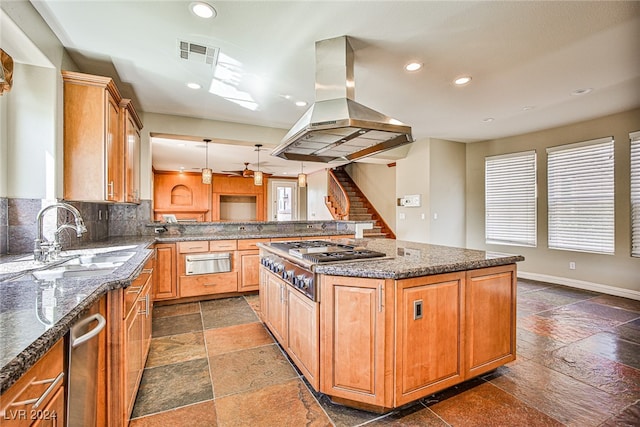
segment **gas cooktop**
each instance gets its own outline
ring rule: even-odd
[[[286,252],[295,257],[300,258],[315,263],[322,263],[375,258],[387,256],[383,253],[369,250],[350,245],[338,244],[333,242],[318,240],[308,240],[306,241],[282,242],[272,242],[270,246]]]

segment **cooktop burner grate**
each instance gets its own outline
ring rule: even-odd
[[[314,253],[310,253],[302,255],[303,259],[316,263],[322,263],[339,261],[343,261],[365,259],[384,257],[386,254],[379,252],[367,250],[350,250],[348,251],[332,252]]]

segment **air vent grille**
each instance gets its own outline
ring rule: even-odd
[[[182,40],[178,40],[178,49],[180,58],[186,60],[195,62],[205,64],[213,68],[216,65],[219,51],[219,48],[214,47]]]

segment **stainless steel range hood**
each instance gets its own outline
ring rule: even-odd
[[[412,142],[411,128],[401,122],[362,105],[354,101],[353,52],[346,35],[335,38],[316,42],[316,101],[295,124],[271,154],[288,160],[326,162],[335,161],[353,161]]]

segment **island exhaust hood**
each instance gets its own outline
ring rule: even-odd
[[[353,161],[412,142],[411,127],[354,101],[354,82],[353,51],[346,36],[316,42],[316,101],[294,125],[271,154],[288,160],[324,162],[339,161]]]

